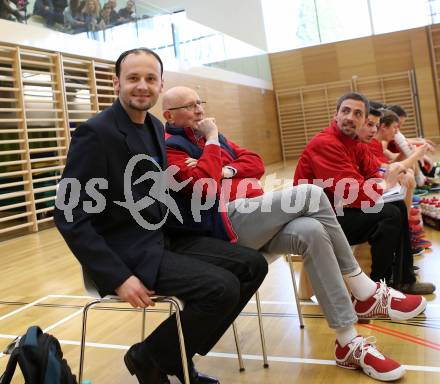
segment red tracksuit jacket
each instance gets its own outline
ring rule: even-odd
[[[231,141],[227,140],[227,142],[234,151],[237,157],[235,160],[229,152],[217,145],[209,145],[205,147],[205,137],[196,138],[191,128],[184,129],[187,138],[193,143],[204,150],[195,167],[188,167],[185,162],[190,157],[186,152],[167,147],[168,165],[178,165],[179,171],[175,176],[177,181],[183,181],[193,177],[186,189],[190,194],[194,185],[200,178],[211,178],[216,182],[219,187],[222,183],[222,168],[225,166],[230,166],[236,169],[237,173],[230,179],[230,193],[224,190],[224,196],[227,202],[232,201],[238,198],[250,198],[262,195],[264,193],[258,181],[264,174],[264,164],[260,156],[256,153],[240,147]],[[241,194],[237,187],[243,179],[249,179],[249,185],[243,190]],[[165,140],[171,135],[167,132],[165,136]]]
[[[378,171],[379,164],[376,158],[369,153],[367,146],[341,132],[334,120],[330,126],[319,133],[309,142],[300,157],[294,175],[294,185],[306,182],[321,185],[316,180],[327,180],[329,185],[323,187],[331,203],[335,206],[335,198],[346,198],[350,191],[358,196],[346,206],[361,208],[361,202],[367,202],[371,206],[383,192],[377,183],[373,180],[368,181],[368,189],[365,184],[369,179],[381,177]],[[340,183],[341,188],[335,189],[338,182],[346,178],[355,181],[351,184]]]

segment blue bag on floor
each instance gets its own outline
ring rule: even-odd
[[[4,373],[0,378],[0,384],[9,384],[11,381],[18,363],[25,380],[25,384],[77,384],[76,377],[72,374],[71,370],[63,356],[59,341],[53,336],[42,332],[41,328],[37,326],[31,326],[23,336],[9,346],[11,347],[10,357]]]

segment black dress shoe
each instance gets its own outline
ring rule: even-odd
[[[220,384],[220,383],[219,379],[199,372],[195,369],[194,365],[193,365],[189,367],[189,372],[190,384]],[[182,384],[186,383],[184,381],[184,376],[179,374],[177,376],[181,382]]]
[[[161,371],[157,366],[152,358],[147,356],[143,356],[141,361],[135,357],[135,351],[137,347],[137,343],[128,350],[124,357],[124,361],[131,375],[136,375],[137,380],[141,384],[170,384],[169,380],[166,374]]]

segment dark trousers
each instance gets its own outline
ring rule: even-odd
[[[377,213],[365,213],[361,209],[353,208],[344,208],[344,216],[338,216],[337,218],[351,246],[367,241],[371,246],[372,265],[371,268],[371,277],[375,282],[384,279],[389,282],[393,276],[393,285],[397,285],[401,283],[411,283],[415,281],[415,276],[413,270],[413,256],[411,252],[411,248],[407,210],[403,200],[390,203],[385,203],[381,211]]]
[[[62,25],[64,25],[64,18],[62,10],[48,10],[43,7],[42,7],[35,11],[34,9],[34,13],[44,18],[46,22],[47,26],[52,26],[56,23],[58,23]]]
[[[196,236],[170,238],[165,250],[154,290],[159,295],[173,295],[183,300],[185,304],[181,317],[188,359],[198,353],[203,355],[209,352],[239,314],[263,281],[268,269],[267,263],[262,255],[257,251],[212,238]],[[163,371],[169,374],[181,374],[181,362],[176,324],[174,315],[164,321],[137,349],[140,358],[145,354],[152,357]]]

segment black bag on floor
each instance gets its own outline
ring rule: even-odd
[[[71,370],[63,356],[59,341],[53,336],[42,332],[41,328],[37,326],[31,326],[23,336],[14,345],[5,371],[0,378],[0,384],[9,384],[11,381],[18,363],[25,380],[25,384],[77,384],[76,377],[72,374]]]

